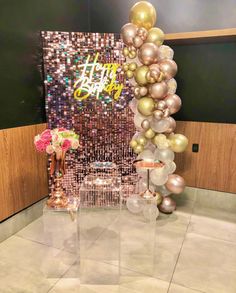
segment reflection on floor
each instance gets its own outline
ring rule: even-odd
[[[89,292],[110,293],[116,292],[125,293],[145,292],[150,293],[195,293],[199,292],[212,293],[236,293],[236,199],[232,199],[230,209],[226,210],[218,209],[222,205],[216,193],[215,201],[208,205],[203,201],[206,201],[205,191],[196,190],[189,196],[182,195],[182,199],[178,200],[178,207],[176,212],[171,215],[161,214],[156,224],[156,256],[154,260],[154,274],[152,278],[135,273],[124,275],[121,287],[113,286],[86,286],[81,293]],[[50,239],[43,238],[43,221],[42,217],[30,224],[13,236],[0,243],[0,293],[12,292],[17,293],[54,293],[81,292],[79,288],[78,269],[73,252],[70,248],[61,250],[59,233],[57,241],[51,244]],[[57,268],[58,276],[46,278],[43,272],[45,268],[44,260],[46,256]],[[59,255],[63,262],[59,264],[53,263],[55,255]]]

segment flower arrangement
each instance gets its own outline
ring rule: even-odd
[[[52,155],[53,153],[64,152],[68,151],[70,149],[74,150],[78,148],[80,146],[79,141],[79,135],[74,132],[75,131],[68,130],[64,128],[57,128],[52,130],[48,129],[44,130],[40,135],[35,136],[34,141],[35,146],[37,150],[37,151],[42,152],[46,151],[47,154]]]

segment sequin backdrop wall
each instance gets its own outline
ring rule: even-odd
[[[115,97],[116,90],[109,93],[105,91],[100,92],[95,90],[87,99],[81,100],[75,99],[74,94],[75,89],[74,85],[81,76],[82,68],[80,65],[84,64],[90,54],[89,62],[93,62],[97,55],[98,59],[97,62],[101,64],[110,63],[118,63],[122,65],[124,61],[122,54],[123,45],[118,34],[106,33],[48,32],[42,32],[45,82],[46,111],[49,128],[64,127],[67,129],[71,129],[80,134],[82,148],[75,152],[68,153],[66,159],[67,171],[63,182],[63,186],[68,195],[78,195],[80,185],[84,177],[88,172],[90,163],[96,161],[111,161],[117,164],[123,178],[127,179],[133,173],[132,164],[134,157],[129,147],[129,142],[134,132],[133,114],[128,106],[129,101],[133,98],[129,82],[124,76],[119,66],[117,71],[115,83],[125,85],[117,101]],[[101,77],[99,72],[94,71],[92,78],[94,82],[99,82]],[[51,188],[53,187],[51,181],[49,183]],[[91,70],[91,66],[87,71]]]

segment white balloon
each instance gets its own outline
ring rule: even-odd
[[[166,59],[170,59],[172,60],[174,56],[174,52],[173,49],[166,45],[163,45],[159,47],[159,51],[160,59],[162,60]]]
[[[135,189],[135,193],[139,193],[143,192],[147,190],[147,177],[143,178],[141,178],[137,183]],[[150,191],[155,192],[155,187],[150,181],[149,186]]]
[[[167,172],[166,172],[164,167],[160,168],[157,168],[151,171],[150,175],[150,179],[153,184],[156,185],[163,185],[167,182],[168,178],[168,176]]]
[[[175,79],[173,78],[167,81],[168,90],[168,94],[175,94],[177,89],[177,83]]]
[[[174,160],[174,156],[175,156],[173,151],[170,149],[169,148],[165,149],[159,149],[157,148],[155,152],[154,151],[155,159],[156,159],[162,162],[174,161],[172,160]]]
[[[153,162],[155,157],[153,152],[151,150],[147,149],[143,150],[138,156],[137,159],[141,159],[145,161],[152,162]]]
[[[138,112],[136,114],[135,112],[134,119],[134,123],[137,130],[141,131],[143,130],[141,125],[143,121],[143,120],[148,119],[148,120],[151,119],[142,115]]]
[[[172,193],[164,186],[166,185],[162,185],[160,186],[156,186],[156,191],[160,193],[161,193],[161,195],[165,197],[166,196],[170,195]]]
[[[155,219],[157,219],[159,215],[159,211],[156,205],[152,204],[146,204],[144,207],[143,212],[144,218],[149,221],[152,222],[157,220]]]
[[[129,106],[133,113],[137,113],[137,106],[138,100],[135,98],[134,98],[129,102]]]
[[[133,196],[127,198],[126,204],[127,208],[131,213],[136,213],[134,214],[142,212],[144,207],[144,201],[141,196],[137,195],[133,195]]]
[[[170,122],[168,118],[165,118],[158,121],[157,120],[153,118],[150,123],[151,128],[156,132],[159,133],[163,133],[168,130],[171,125],[170,126]]]
[[[176,169],[176,165],[175,162],[171,161],[166,161],[165,164],[164,169],[165,167],[165,169],[168,174],[172,174],[174,173]]]
[[[144,146],[144,149],[147,149],[153,152],[155,151],[156,147],[151,141],[147,141],[149,142]]]

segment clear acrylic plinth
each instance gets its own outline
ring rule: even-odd
[[[155,241],[156,239],[156,218],[149,218],[144,216],[143,211],[140,207],[140,212],[134,213],[128,210],[126,203],[126,196],[124,201],[123,199],[122,206],[120,216],[120,250],[120,268],[121,276],[123,276],[133,272],[146,276],[153,277],[154,271]],[[138,200],[136,197],[136,205],[145,208],[149,207],[149,205],[155,205],[155,200],[148,200],[138,196]]]
[[[43,212],[43,243],[49,247],[48,252],[44,257],[42,261],[42,268],[44,275],[48,278],[67,278],[65,277],[74,278],[79,278],[79,269],[78,256],[79,250],[78,227],[78,199],[71,199],[70,204],[67,208],[62,208],[56,209],[45,206]],[[65,274],[73,265],[73,274]]]
[[[120,213],[120,207],[121,185],[119,175],[116,171],[116,167],[112,166],[113,169],[105,167],[91,172],[90,175],[86,176],[81,186],[80,191],[79,225],[80,229],[80,292],[87,292],[88,287],[105,286],[115,286],[119,285],[120,267],[119,263],[120,257],[120,229],[119,225]]]

